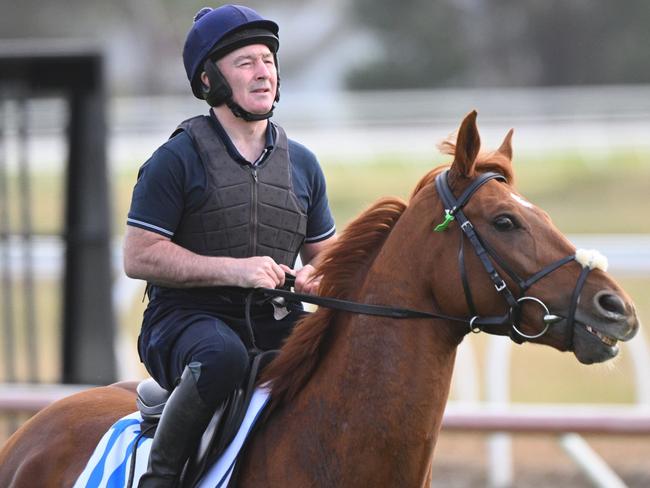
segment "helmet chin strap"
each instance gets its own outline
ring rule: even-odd
[[[231,98],[233,97],[229,97],[225,102],[235,116],[243,119],[248,122],[265,120],[271,117],[275,108],[275,102],[268,112],[261,114],[256,114],[249,112],[244,109]]]

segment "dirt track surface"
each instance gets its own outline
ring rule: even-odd
[[[581,488],[592,488],[594,485],[563,449],[556,437],[549,435],[514,435],[512,444],[514,477],[512,487],[521,488],[556,488],[560,487]],[[487,436],[482,434],[443,433],[439,438],[434,458],[433,479],[432,488],[472,488],[489,486],[488,471]],[[593,436],[584,436],[589,444],[609,465],[629,488],[650,488],[650,437],[633,437]]]
[[[563,449],[556,436],[541,435],[516,435],[512,436],[513,466],[514,475],[512,488],[593,488],[594,485]],[[489,486],[487,444],[488,435],[482,434],[448,433],[443,432],[438,440],[434,460],[432,488],[480,488]],[[650,437],[636,436],[632,437],[598,436],[584,436],[589,444],[610,466],[629,488],[650,488]],[[4,436],[0,436],[0,446],[5,441]]]

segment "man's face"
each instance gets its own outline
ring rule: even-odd
[[[217,61],[217,66],[232,89],[234,101],[247,111],[256,114],[262,114],[270,111],[274,103],[277,87],[277,73],[273,54],[265,44],[254,44],[242,47],[233,51]]]

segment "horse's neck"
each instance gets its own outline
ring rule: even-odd
[[[337,375],[340,381],[341,396],[347,398],[346,403],[356,402],[355,407],[370,424],[382,425],[389,418],[396,423],[391,430],[393,438],[402,437],[401,441],[411,445],[415,439],[430,439],[437,433],[448,396],[458,339],[446,331],[454,325],[426,319],[404,319],[398,320],[356,315],[351,317],[339,335],[330,355],[332,364],[346,364],[344,368],[334,366],[330,372]],[[411,307],[420,310],[432,311],[430,303],[425,303],[423,298],[413,300],[413,293],[398,293],[401,287],[389,286],[386,280],[371,273],[368,277],[361,302]]]

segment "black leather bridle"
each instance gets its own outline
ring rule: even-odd
[[[445,207],[445,219],[433,231],[444,232],[454,220],[462,230],[458,258],[460,274],[466,300],[470,313],[470,317],[458,317],[398,307],[367,304],[329,297],[298,293],[285,289],[260,288],[252,291],[251,295],[260,292],[269,297],[304,302],[348,312],[401,319],[410,318],[425,318],[449,320],[468,324],[470,331],[476,333],[483,331],[504,336],[503,326],[511,325],[508,335],[516,342],[522,342],[527,339],[535,339],[544,335],[552,324],[566,318],[568,327],[571,331],[568,346],[571,347],[576,309],[580,294],[591,268],[585,265],[579,276],[572,295],[570,308],[567,318],[552,314],[544,302],[536,297],[525,295],[526,291],[535,283],[566,264],[575,260],[575,255],[570,255],[550,264],[526,279],[520,278],[512,269],[478,234],[472,224],[463,212],[463,208],[477,190],[490,180],[507,181],[504,175],[494,172],[481,173],[457,199],[448,184],[448,169],[436,176],[435,185]],[[479,316],[474,303],[465,267],[464,248],[465,237],[469,241],[489,276],[498,294],[503,297],[509,308],[508,312],[500,316]],[[523,302],[532,302],[538,304],[543,310],[543,329],[534,335],[521,332],[519,324]],[[518,299],[513,293],[495,266],[495,262],[516,284],[520,291]],[[284,288],[294,286],[290,274]]]
[[[575,254],[564,257],[548,265],[524,280],[480,237],[471,223],[462,210],[474,193],[483,185],[493,179],[506,182],[505,176],[495,172],[482,173],[466,188],[459,198],[455,197],[448,183],[448,170],[439,174],[434,182],[445,207],[445,220],[434,229],[438,232],[444,231],[454,219],[462,231],[458,259],[461,278],[467,304],[471,314],[470,327],[472,332],[488,331],[485,326],[502,326],[510,322],[511,327],[510,336],[515,342],[522,342],[526,339],[535,339],[545,334],[553,323],[560,321],[562,317],[552,314],[544,302],[538,298],[525,295],[529,288],[537,282],[566,264],[575,260]],[[465,268],[464,257],[464,244],[466,236],[489,276],[496,290],[504,299],[509,307],[508,313],[500,317],[480,317],[475,308]],[[544,312],[543,318],[544,328],[536,334],[527,334],[521,331],[519,326],[522,304],[527,301],[537,303]],[[572,341],[575,313],[580,294],[591,268],[587,266],[583,266],[572,295],[569,313],[567,317],[567,327],[571,332],[569,342],[569,347]],[[516,298],[496,268],[494,262],[514,281],[519,289],[519,298]]]

